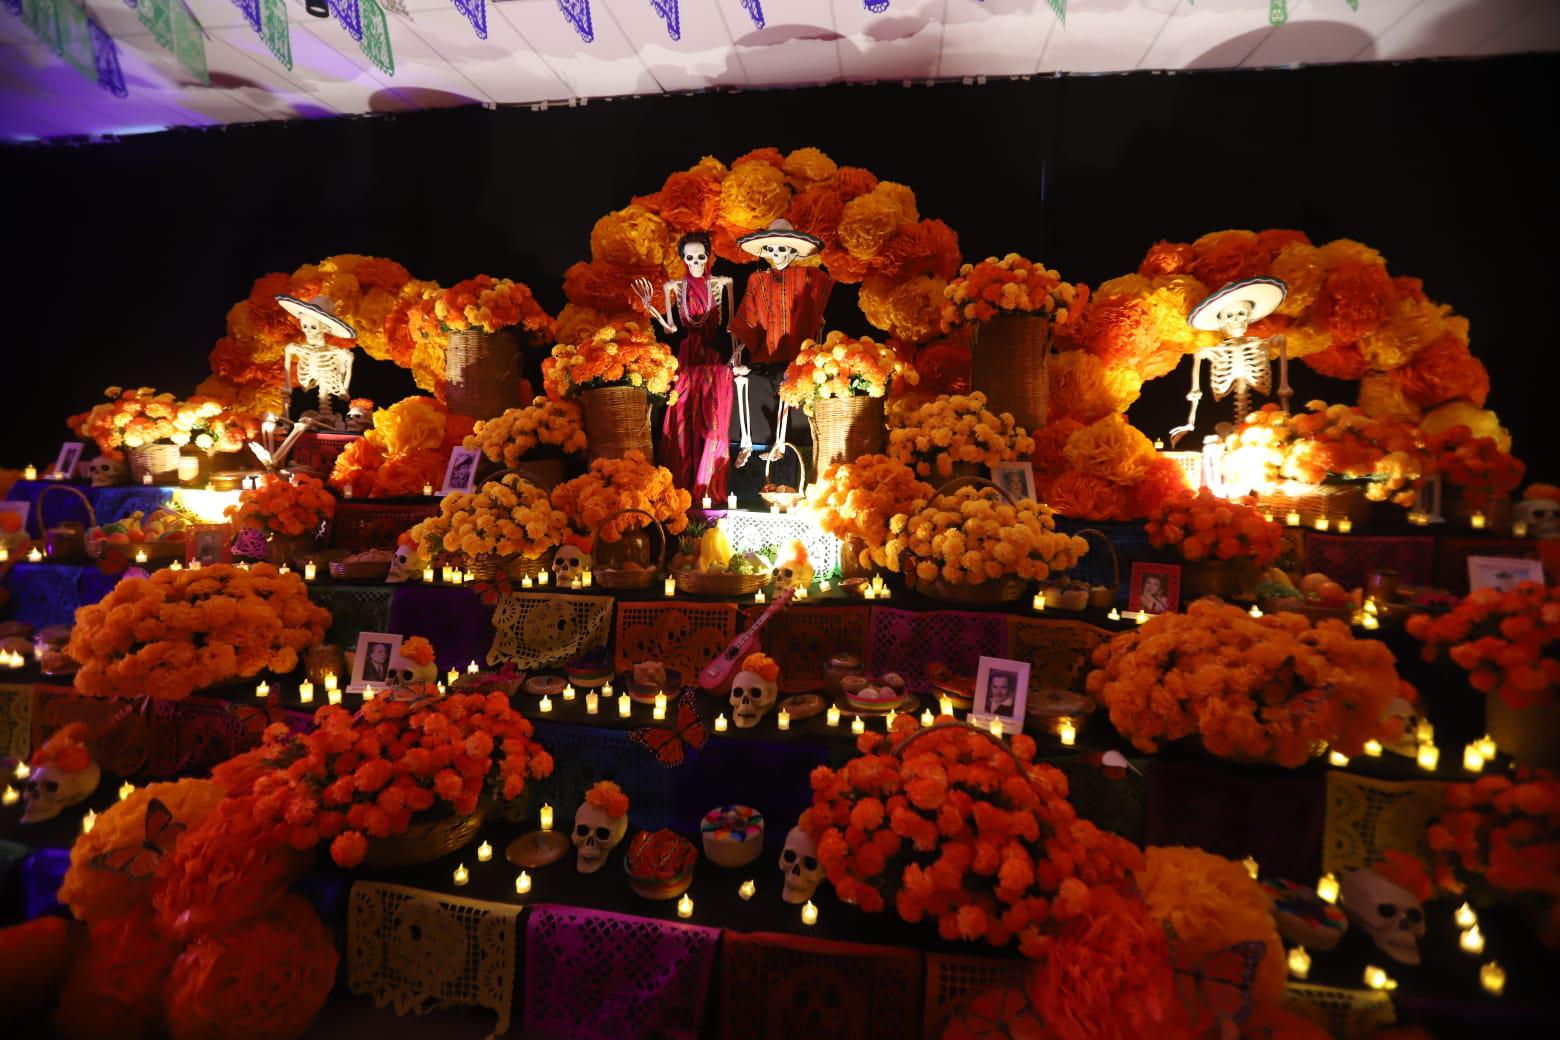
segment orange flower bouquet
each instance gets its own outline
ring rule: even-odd
[[[677,397],[674,386],[678,364],[675,355],[657,340],[646,325],[633,321],[617,321],[599,328],[588,338],[576,344],[560,343],[552,348],[551,357],[542,362],[544,386],[549,396],[558,399],[573,397],[584,390],[612,386],[629,386],[643,388],[652,397],[675,405]]]
[[[889,550],[895,536],[902,534],[910,514],[918,511],[932,496],[934,488],[918,479],[910,466],[881,455],[866,455],[852,461],[830,464],[808,490],[809,504],[819,517],[822,528],[844,542],[858,554],[857,562],[862,568],[885,567],[897,571],[899,546],[895,546],[891,561]]]
[[[1469,684],[1484,694],[1498,696],[1515,709],[1551,704],[1560,685],[1560,663],[1552,649],[1560,639],[1560,587],[1546,587],[1534,582],[1524,582],[1508,592],[1487,588],[1473,592],[1444,615],[1414,614],[1407,620],[1407,632],[1424,643],[1421,653],[1428,662],[1438,659],[1443,651],[1469,674]]]
[[[779,392],[782,402],[810,413],[813,400],[854,397],[884,398],[895,379],[913,385],[919,380],[914,368],[889,345],[879,343],[868,337],[854,338],[837,331],[829,333],[823,343],[807,340],[787,368]]]
[[[840,898],[869,913],[881,912],[890,902],[904,921],[936,920],[940,937],[1006,946],[1015,940],[1026,957],[1043,955],[1050,931],[1087,911],[1091,889],[1132,890],[1132,871],[1142,868],[1141,852],[1129,842],[1079,818],[1067,798],[1067,779],[1058,769],[1034,762],[1035,741],[1019,733],[1007,745],[986,733],[948,720],[923,731],[913,716],[901,715],[892,722],[892,734],[866,733],[857,739],[859,755],[835,770],[823,765],[812,772],[813,805],[801,815],[799,826],[816,840],[818,858]]]
[[[986,409],[987,398],[979,390],[966,395],[943,395],[921,403],[908,399],[894,404],[889,411],[888,457],[914,467],[920,477],[951,478],[956,464],[990,467],[998,463],[1029,458],[1035,451],[1035,442],[1022,427],[1018,427],[1011,413],[994,413]]]
[[[235,528],[249,528],[272,534],[292,537],[315,533],[334,516],[336,501],[322,481],[304,474],[294,474],[291,479],[274,472],[262,475],[258,487],[241,491],[238,504],[226,507],[226,514]]]
[[[1360,755],[1366,741],[1393,742],[1401,721],[1384,717],[1389,701],[1400,696],[1412,701],[1412,688],[1398,677],[1392,652],[1378,640],[1354,638],[1345,624],[1331,619],[1312,624],[1302,614],[1282,613],[1253,618],[1245,610],[1209,597],[1194,602],[1184,614],[1160,614],[1134,631],[1121,633],[1095,650],[1087,689],[1105,704],[1118,731],[1142,751],[1154,752],[1162,743],[1196,735],[1212,755],[1272,761],[1287,767],[1297,767],[1327,744],[1350,756]]]
[[[460,553],[470,560],[485,557],[538,559],[563,543],[570,519],[565,511],[555,507],[545,491],[516,474],[505,475],[501,480],[484,483],[475,493],[457,492],[445,496],[440,502],[439,513],[416,524],[406,535],[425,558],[433,559],[443,554]]]
[[[1088,288],[1064,282],[1058,273],[1015,253],[1009,253],[1001,258],[989,257],[977,264],[964,264],[955,278],[946,285],[941,324],[946,333],[968,322],[986,322],[1003,315],[1026,314],[1045,316],[1061,326],[1077,318],[1088,298]]]
[[[449,459],[451,446],[461,441],[473,423],[469,418],[450,415],[445,406],[433,397],[414,395],[373,413],[373,425],[360,440],[352,441],[336,459],[328,482],[341,490],[350,487],[355,496],[380,498],[419,496],[424,486],[440,487]]]
[[[1494,499],[1509,495],[1521,482],[1526,466],[1505,450],[1494,437],[1475,435],[1468,427],[1457,425],[1429,437],[1426,447],[1433,471],[1442,475],[1449,486],[1462,489],[1468,506],[1472,509],[1489,510]]]
[[[1175,546],[1187,562],[1243,560],[1264,568],[1276,561],[1281,551],[1281,528],[1251,506],[1218,498],[1205,488],[1195,494],[1187,493],[1167,500],[1145,526],[1150,544],[1158,548]]]
[[[543,446],[555,448],[562,454],[581,453],[588,445],[578,405],[537,396],[529,406],[509,409],[493,419],[477,421],[472,434],[464,439],[463,446],[468,449],[480,449],[487,458],[511,469],[536,449]]]
[[[66,420],[71,429],[80,436],[93,440],[104,455],[117,459],[124,457],[122,449],[169,443],[179,446],[192,445],[206,451],[235,452],[260,431],[257,418],[230,408],[216,398],[197,396],[181,401],[169,393],[159,393],[149,387],[126,389],[110,387],[105,390],[107,401]]]
[[[598,531],[598,526],[616,511],[640,508],[662,523],[668,535],[678,535],[688,527],[687,512],[691,505],[691,493],[675,486],[671,472],[664,467],[652,465],[639,450],[630,450],[620,459],[601,458],[593,461],[585,474],[557,486],[552,492],[552,504],[566,515],[576,530],[587,534]],[[604,542],[617,542],[623,532],[645,526],[645,518],[629,513],[600,526],[599,537]]]
[[[271,564],[261,563],[245,568],[223,564],[195,570],[159,570],[149,577],[123,580],[100,602],[79,609],[66,653],[82,665],[75,678],[76,689],[88,695],[182,699],[197,690],[236,679],[253,677],[265,669],[284,674],[296,668],[301,650],[319,644],[331,622],[330,612],[311,603],[306,584],[296,573],[280,574]]]
[[[544,311],[525,284],[481,274],[457,283],[433,297],[433,313],[448,333],[470,330],[493,333],[505,328],[518,327],[534,342],[545,343],[552,337],[555,325],[553,318]]]
[[[1310,485],[1347,482],[1363,484],[1368,500],[1410,505],[1416,493],[1410,485],[1422,475],[1426,467],[1422,433],[1416,425],[1405,420],[1370,416],[1358,407],[1310,401],[1306,413],[1290,416],[1271,403],[1250,414],[1227,439],[1221,463],[1227,491],[1237,494],[1274,489],[1281,480]]]
[[[890,566],[896,568],[902,556],[912,558],[917,578],[924,582],[943,581],[972,585],[1009,575],[1038,581],[1074,567],[1088,549],[1085,539],[1057,532],[1052,509],[1027,499],[1012,504],[996,488],[964,486],[945,494],[936,494],[906,519],[902,532],[894,537],[886,551]]]

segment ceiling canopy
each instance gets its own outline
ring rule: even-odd
[[[128,134],[172,127],[402,111],[470,104],[513,105],[693,90],[774,87],[846,81],[892,81],[1228,68],[1491,55],[1560,49],[1560,2],[1535,0],[135,0],[0,0],[0,139],[15,141],[64,136]]]

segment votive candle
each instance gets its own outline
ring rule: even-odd
[[[632,702],[628,694],[624,693],[618,697],[618,713],[621,718],[627,718],[631,716],[632,706]]]
[[[326,689],[327,703],[333,705],[338,705],[342,703],[342,693],[339,688],[327,687]]]
[[[477,858],[479,862],[486,862],[491,861],[493,854],[493,850],[491,845],[488,841],[484,840],[477,850]]]
[[[539,586],[547,586],[550,582],[551,572],[548,570],[541,570],[536,577],[536,581]]]
[[[694,910],[694,903],[690,896],[685,892],[678,901],[677,906],[677,916],[684,919],[691,918]]]
[[[467,672],[468,674],[475,675],[479,673],[479,667],[476,661],[472,659],[468,665]]]
[[[1514,520],[1511,526],[1511,532],[1514,537],[1521,538],[1527,537],[1528,533],[1528,525],[1526,521],[1520,520]]]
[[[761,588],[755,592],[754,601],[756,604],[760,604],[764,603],[766,598]]]
[[[1348,518],[1341,518],[1338,523],[1337,529],[1339,533],[1346,534],[1351,533],[1353,525],[1352,520]]]
[[[1318,516],[1315,521],[1314,525],[1316,530],[1321,531],[1325,531],[1329,530],[1330,524],[1329,518],[1325,516]]]
[[[801,912],[801,918],[803,925],[812,926],[816,925],[818,917],[818,907],[809,899],[804,905]]]
[[[1328,755],[1329,764],[1335,767],[1343,767],[1347,766],[1350,760],[1348,756],[1336,750],[1331,750]]]
[[[1420,769],[1433,772],[1437,769],[1439,758],[1439,748],[1433,744],[1421,744],[1418,748],[1416,758],[1417,763]]]
[[[940,696],[938,706],[940,715],[947,716],[952,716],[954,711],[954,706],[950,697],[946,695]]]
[[[517,895],[524,895],[529,893],[532,888],[532,880],[528,872],[522,870],[515,880],[515,890]]]
[[[1260,874],[1259,862],[1253,857],[1249,855],[1242,860],[1242,864],[1252,879],[1258,881]]]
[[[739,897],[745,900],[750,900],[756,892],[756,886],[754,880],[748,879],[741,883],[738,890]]]
[[[590,588],[593,583],[593,574],[591,570],[586,569],[581,572],[580,579],[583,587]]]
[[[303,574],[305,582],[311,582],[317,579],[317,567],[315,561],[306,561]]]
[[[1493,761],[1496,756],[1498,748],[1493,738],[1489,735],[1485,734],[1477,742],[1482,757],[1487,761]]]
[[[298,690],[299,699],[301,703],[312,703],[314,696],[314,684],[310,681],[306,679],[300,683]]]
[[[1253,604],[1248,611],[1249,615],[1253,618],[1260,618],[1263,616],[1263,612],[1257,604]]]
[[[118,789],[118,797],[120,801],[126,800],[134,791],[136,787],[128,781],[124,781]]]
[[[588,691],[585,698],[586,708],[587,715],[596,715],[599,711],[599,695],[593,691]]]
[[[935,724],[935,718],[929,708],[922,711],[919,719],[920,723],[923,728],[929,727]]]
[[[668,597],[674,596],[676,591],[676,581],[674,577],[669,576],[663,580],[663,594]]]
[[[448,672],[446,676],[447,682],[452,686],[458,682],[460,678],[460,673],[456,670],[452,668]]]
[[[666,718],[667,708],[667,699],[664,692],[660,692],[655,695],[652,713],[653,720],[662,720]]]
[[[1363,746],[1364,754],[1369,757],[1380,757],[1383,752],[1382,746],[1379,741],[1372,739],[1366,741]]]
[[[324,687],[327,692],[331,692],[337,690],[339,685],[339,680],[334,672],[328,671],[323,674],[322,678]]]
[[[1339,893],[1339,883],[1335,873],[1329,872],[1324,874],[1319,878],[1316,888],[1317,896],[1324,901],[1331,904],[1336,903]]]
[[[1121,620],[1121,615],[1119,611],[1116,607],[1112,607],[1107,614],[1107,618],[1113,621],[1117,621]]]
[[[1481,987],[1487,992],[1495,996],[1500,996],[1503,992],[1506,981],[1506,973],[1498,962],[1491,961],[1481,966],[1479,974]]]
[[[285,575],[291,572],[290,566],[286,563],[283,563],[277,567],[277,571],[278,575]]]
[[[7,806],[12,806],[18,803],[21,797],[19,792],[15,788],[8,785],[5,789],[3,795],[0,795],[0,804]]]
[[[27,554],[27,560],[32,563],[40,563],[44,558],[42,553],[36,545]]]
[[[94,810],[88,809],[81,821],[81,830],[83,834],[90,833],[95,826],[97,815]]]
[[[782,731],[788,731],[790,728],[790,717],[789,713],[786,709],[782,708],[778,710],[776,717],[777,728]]]
[[[1485,762],[1484,758],[1479,750],[1477,742],[1465,746],[1463,752],[1463,767],[1466,771],[1474,773],[1482,772]]]
[[[468,868],[463,864],[458,865],[453,874],[453,883],[457,886],[463,886],[467,884],[469,880],[469,873]]]
[[[534,583],[532,577],[528,574],[522,576],[521,585],[522,589],[529,589],[533,587]]]
[[[144,548],[141,548],[136,551],[134,558],[134,562],[138,564],[143,565],[147,563],[149,559],[148,555]]]
[[[23,473],[24,480],[33,481],[37,480],[38,472],[35,465],[30,464],[25,467]]]
[[[183,570],[183,565],[179,560],[175,559],[169,566],[169,570],[176,573]]]
[[[545,802],[539,811],[539,826],[542,831],[549,831],[553,829],[554,823],[554,808],[549,804]]]
[[[1287,526],[1294,527],[1300,526],[1301,522],[1301,515],[1296,511],[1291,510],[1286,516],[1285,522]]]
[[[431,483],[424,483],[422,490],[423,497],[432,497],[434,493]]]
[[[1071,747],[1076,745],[1077,731],[1072,719],[1062,719],[1058,726],[1058,737],[1061,745]]]
[[[256,686],[255,695],[257,699],[264,699],[268,697],[271,691],[268,682],[262,681]]]
[[[722,713],[717,716],[714,725],[715,732],[727,732],[729,724],[725,715]]]
[[[708,495],[704,495],[701,500],[701,508],[705,510],[711,509],[712,505],[712,498]]]
[[[727,496],[727,508],[731,510],[737,509],[737,495],[733,493]]]
[[[1477,530],[1481,530],[1486,528],[1487,524],[1487,517],[1481,512],[1475,512],[1469,517],[1470,528]]]
[[[1045,598],[1044,593],[1037,593],[1033,596],[1032,603],[1032,609],[1037,612],[1043,612],[1045,609]]]
[[[1291,975],[1298,979],[1305,979],[1308,975],[1311,964],[1311,958],[1304,946],[1296,946],[1288,952],[1287,959],[1288,968]]]
[[[853,718],[851,725],[851,730],[854,735],[862,735],[865,731],[865,723],[863,717],[858,715]]]
[[[1460,933],[1459,939],[1459,947],[1463,952],[1476,956],[1483,953],[1485,946],[1485,940],[1479,927],[1475,924]]]
[[[567,702],[571,702],[575,700],[577,695],[574,687],[570,684],[566,684],[562,693],[562,699]]]
[[[1395,988],[1395,984],[1383,969],[1374,965],[1367,965],[1363,972],[1363,980],[1370,989],[1380,991]]]
[[[819,581],[818,586],[820,594],[827,593],[832,587],[832,583],[825,579]]]
[[[549,696],[544,695],[541,700],[538,707],[541,713],[551,713],[553,704]]]
[[[1466,929],[1474,926],[1477,922],[1477,915],[1470,905],[1466,901],[1454,911],[1454,921],[1459,929]]]
[[[1150,620],[1150,615],[1143,609],[1139,609],[1134,618],[1135,622],[1140,625],[1145,624]]]
[[[836,727],[840,724],[841,718],[841,711],[836,705],[830,705],[826,712],[826,724],[831,727]]]

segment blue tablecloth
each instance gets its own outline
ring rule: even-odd
[[[178,489],[170,487],[121,486],[98,488],[77,484],[67,485],[81,491],[92,505],[98,524],[106,524],[122,518],[136,511],[148,512],[168,503]],[[44,516],[51,525],[66,521],[75,521],[90,527],[88,514],[80,499],[70,493],[58,492],[48,496],[43,505]],[[7,501],[25,501],[33,503],[28,520],[28,531],[36,539],[43,537],[39,522],[39,497],[47,488],[61,486],[55,481],[22,481],[15,483],[6,495]]]

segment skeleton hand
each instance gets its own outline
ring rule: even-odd
[[[648,279],[641,277],[635,279],[632,283],[632,289],[639,298],[644,309],[648,312],[654,312],[652,301],[654,293],[654,287]]]

